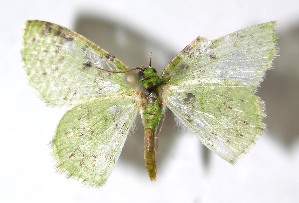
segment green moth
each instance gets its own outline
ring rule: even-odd
[[[24,36],[24,47],[22,51],[23,62],[31,84],[36,88],[45,102],[52,105],[75,105],[72,109],[66,112],[60,121],[52,142],[52,146],[59,170],[90,185],[99,187],[105,183],[119,157],[128,134],[139,111],[144,127],[144,153],[145,163],[150,179],[155,181],[156,175],[156,166],[155,155],[159,125],[167,108],[171,110],[185,126],[189,128],[206,146],[228,162],[235,163],[238,158],[248,150],[265,128],[262,120],[265,115],[263,102],[255,93],[265,74],[266,70],[271,68],[276,52],[275,22],[270,22],[249,27],[219,38],[215,40],[209,40],[199,36],[181,51],[167,66],[160,77],[150,63],[148,67],[129,68],[112,55],[80,35],[64,27],[48,22],[34,20],[27,21]]]

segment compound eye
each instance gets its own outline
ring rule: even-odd
[[[138,75],[139,79],[144,79],[145,77],[144,72],[142,71],[138,71]]]

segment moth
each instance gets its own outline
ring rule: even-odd
[[[26,23],[24,34],[24,44],[22,52],[23,63],[30,82],[38,91],[42,100],[51,105],[75,105],[72,109],[66,112],[59,123],[52,144],[54,155],[57,161],[58,168],[68,176],[76,178],[90,185],[98,187],[105,183],[119,157],[127,137],[138,113],[141,115],[144,128],[144,159],[148,174],[151,180],[156,180],[156,163],[155,159],[157,138],[160,124],[166,109],[170,109],[183,125],[187,126],[200,140],[206,146],[228,162],[235,163],[241,155],[247,152],[250,147],[266,127],[262,120],[265,115],[263,102],[255,93],[263,79],[266,71],[272,67],[272,62],[277,53],[276,46],[275,22],[269,22],[245,28],[214,40],[198,37],[173,58],[160,77],[150,63],[147,67],[137,67],[129,68],[118,59],[82,36],[62,26],[48,22],[36,20],[31,20]]]

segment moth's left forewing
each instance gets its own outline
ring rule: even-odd
[[[128,86],[125,79],[126,73],[120,73],[116,74],[108,71],[124,71],[128,69],[122,62],[107,52],[84,37],[66,28],[56,24],[48,22],[36,20],[27,21],[24,32],[22,56],[24,68],[26,71],[30,82],[37,90],[42,98],[46,103],[54,105],[77,104],[91,100],[100,97],[110,97],[115,94],[122,95],[132,95],[132,88]]]
[[[195,40],[177,55],[166,68],[162,75],[165,84],[162,88],[162,95],[163,103],[187,126],[198,136],[205,145],[227,161],[234,163],[240,156],[246,152],[255,141],[257,136],[261,134],[265,126],[262,122],[264,115],[264,105],[260,98],[254,94],[256,89],[259,85],[263,78],[267,69],[271,68],[273,59],[276,55],[276,51],[275,22],[271,22],[249,27],[238,31],[215,40],[210,40],[200,37]]]

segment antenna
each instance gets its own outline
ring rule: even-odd
[[[152,52],[150,52],[149,61],[149,67],[151,67],[151,65],[152,59],[151,61]]]
[[[143,67],[139,67],[131,68],[127,70],[121,71],[117,71],[104,69],[100,67],[96,67],[97,69],[112,73],[125,73],[136,70],[144,70],[144,68]]]

